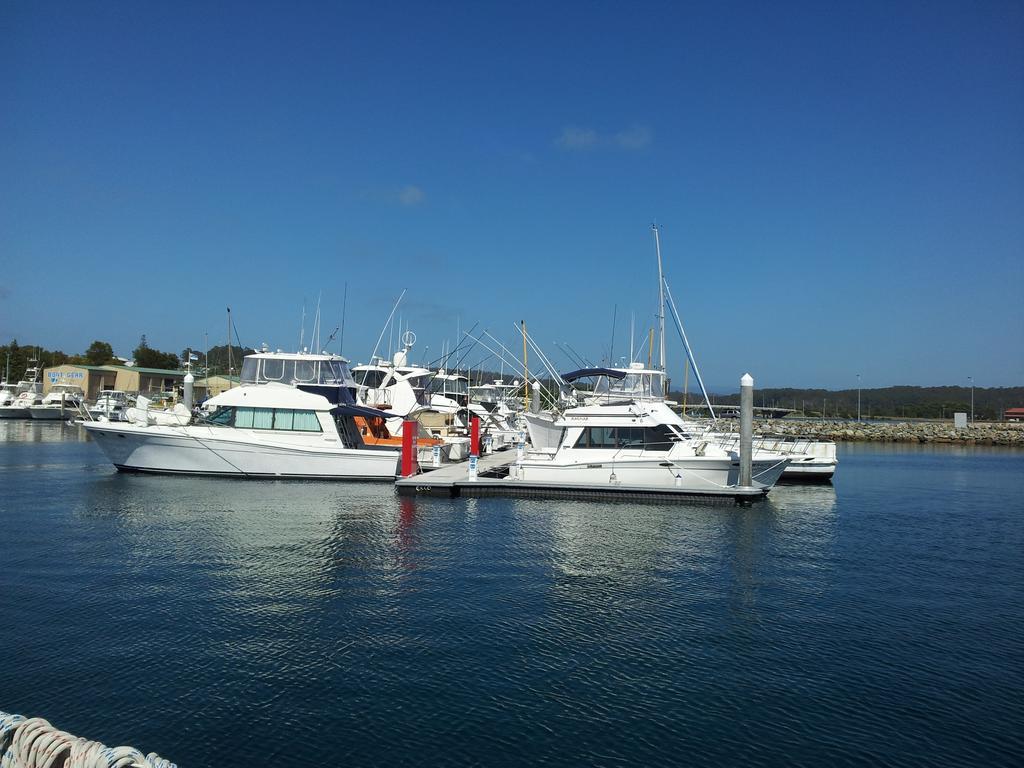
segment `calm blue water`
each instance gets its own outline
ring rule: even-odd
[[[0,422],[0,710],[43,716],[71,733],[157,752],[186,766],[395,765],[1020,765],[1024,752],[1024,451],[844,445],[835,488],[781,487],[756,508],[615,505],[514,500],[398,500],[389,485],[235,481],[117,475],[77,427]]]

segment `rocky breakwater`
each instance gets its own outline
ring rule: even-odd
[[[888,422],[884,421],[860,422],[849,421],[787,420],[760,420],[755,422],[754,428],[755,434],[764,435],[802,436],[838,441],[944,443],[1014,446],[1024,448],[1024,424],[1006,423],[977,423],[962,429],[956,429],[951,422]]]

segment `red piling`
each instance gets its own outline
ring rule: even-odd
[[[471,455],[480,457],[480,418],[474,415],[471,419]]]
[[[414,420],[407,420],[403,421],[402,436],[401,477],[407,477],[419,473],[418,460],[418,422]]]

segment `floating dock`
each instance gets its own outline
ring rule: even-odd
[[[424,496],[448,498],[465,497],[499,497],[666,502],[691,502],[695,501],[732,502],[746,505],[765,498],[767,492],[763,489],[734,487],[697,492],[670,487],[658,488],[620,484],[585,484],[577,485],[521,480],[508,471],[517,460],[516,452],[509,451],[484,455],[478,459],[476,479],[470,479],[470,462],[464,462],[450,465],[401,478],[396,481],[397,492],[403,496]]]

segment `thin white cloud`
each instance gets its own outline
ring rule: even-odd
[[[425,193],[420,187],[413,185],[406,185],[398,192],[398,202],[405,206],[416,206],[423,202],[425,198]]]
[[[625,129],[614,133],[603,134],[591,128],[586,128],[578,126],[565,126],[554,142],[560,148],[567,151],[589,151],[605,148],[615,148],[628,151],[635,151],[643,149],[650,145],[652,138],[651,132],[647,127],[635,124]]]
[[[401,187],[381,187],[365,189],[358,193],[360,199],[377,203],[414,207],[423,203],[426,199],[426,194],[420,186],[408,184]]]
[[[638,150],[648,146],[651,142],[651,133],[649,129],[644,126],[638,125],[634,125],[629,128],[614,135],[614,142],[621,148],[631,150]]]
[[[555,141],[561,148],[576,151],[594,149],[600,143],[600,139],[596,131],[573,126],[567,126],[563,128],[561,135]]]

